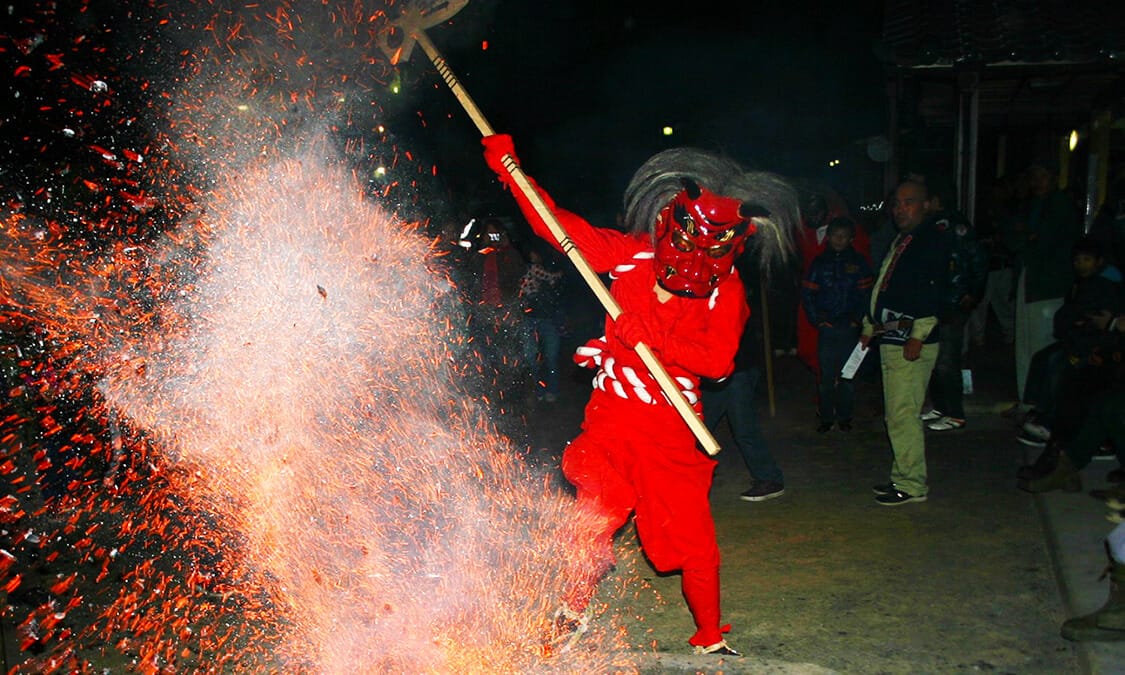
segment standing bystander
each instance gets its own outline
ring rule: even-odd
[[[751,255],[745,254],[735,263],[746,289],[747,300],[752,309],[752,314],[743,331],[731,376],[721,382],[705,381],[702,386],[703,419],[710,430],[714,431],[725,415],[730,427],[734,442],[753,480],[751,486],[739,496],[741,500],[752,502],[767,501],[785,493],[783,473],[770,451],[761,430],[756,408],[755,394],[761,378],[761,364],[764,352],[763,330],[758,298],[762,292],[759,272],[749,263]]]
[[[563,327],[561,302],[563,274],[554,251],[547,251],[534,242],[529,244],[527,252],[528,268],[521,281],[519,295],[524,321],[524,362],[533,380],[537,399],[549,403],[556,403],[560,390],[559,362]]]
[[[1053,342],[1053,316],[1062,305],[1072,282],[1071,249],[1079,234],[1079,222],[1073,205],[1067,195],[1057,188],[1054,173],[1042,165],[1035,165],[1027,169],[1030,195],[1016,223],[1020,269],[1017,285],[1015,359],[1018,397],[1023,397],[1028,372],[1033,355]]]
[[[1015,257],[1012,250],[1013,230],[1019,197],[1017,180],[1001,176],[994,184],[984,224],[978,227],[978,236],[988,252],[988,270],[984,295],[970,315],[968,331],[971,344],[976,347],[984,347],[990,309],[996,318],[1004,344],[1011,345],[1015,341],[1014,272]]]
[[[873,487],[878,504],[889,506],[926,501],[928,492],[924,429],[919,415],[939,348],[935,328],[948,293],[948,266],[951,254],[950,242],[926,216],[930,205],[926,185],[915,181],[906,181],[899,185],[895,193],[894,214],[899,231],[878,275],[860,340],[866,347],[872,339],[878,339],[884,391],[885,419],[894,458],[889,482]]]
[[[855,236],[855,224],[849,218],[837,217],[827,225],[827,249],[814,259],[802,284],[802,301],[805,312],[818,331],[817,345],[818,369],[818,433],[826,433],[835,423],[841,431],[851,431],[854,405],[854,383],[852,378],[840,378],[841,370],[856,344],[874,280],[872,270],[866,259],[852,247]]]
[[[973,227],[964,214],[951,207],[952,195],[946,186],[928,185],[930,200],[930,216],[934,221],[934,226],[951,241],[952,254],[949,264],[949,294],[940,316],[938,327],[940,349],[929,386],[932,409],[921,416],[928,429],[942,431],[963,428],[966,422],[963,397],[964,389],[962,366],[965,347],[965,331],[970,313],[984,293],[988,269],[987,253],[976,237]]]

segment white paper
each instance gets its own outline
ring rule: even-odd
[[[868,349],[861,342],[857,342],[856,346],[842,368],[840,374],[840,379],[853,379],[858,369],[866,356]]]

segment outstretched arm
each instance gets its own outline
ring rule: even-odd
[[[618,231],[594,227],[583,218],[565,209],[558,207],[548,193],[528,176],[528,181],[565,231],[565,235],[578,249],[598,273],[610,272],[621,261],[631,256],[637,246],[630,237]],[[558,250],[565,253],[564,242],[559,240],[527,196],[516,184],[513,176],[502,160],[507,155],[519,164],[511,137],[505,133],[483,137],[485,161],[512,194],[525,218],[537,235],[549,242]]]

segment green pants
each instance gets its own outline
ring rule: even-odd
[[[920,358],[910,362],[903,357],[902,345],[882,344],[880,350],[885,412],[885,422],[894,457],[890,478],[898,490],[914,496],[922,496],[928,494],[924,430],[920,415],[925,400],[927,388],[939,351],[939,344],[923,344]]]

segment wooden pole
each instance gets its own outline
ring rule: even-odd
[[[621,308],[577,247],[511,155],[505,155],[501,160],[517,187],[529,201],[537,213],[544,221],[555,239],[612,319],[616,319],[621,313]],[[647,345],[638,342],[634,348],[669,400],[687,424],[707,454],[714,457],[721,447],[687,400],[677,384]],[[494,135],[493,129],[423,30],[417,30],[411,35],[422,48],[483,136]]]
[[[769,412],[771,418],[775,417],[776,413],[772,349],[771,344],[768,295],[768,287],[765,276],[760,276],[758,297],[760,301],[764,351],[764,363],[767,388]]]

